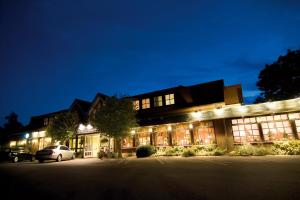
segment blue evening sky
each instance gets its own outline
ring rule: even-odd
[[[98,91],[110,95],[117,93],[132,95],[180,85],[190,85],[224,78],[226,85],[235,84],[242,84],[244,95],[248,101],[258,94],[256,83],[259,71],[285,53],[287,49],[300,49],[300,0],[254,0],[250,1],[214,0],[118,0],[25,0],[0,0],[0,89],[1,93],[0,104],[0,125],[4,122],[3,117],[14,111],[18,114],[22,123],[26,124],[32,115],[37,115],[68,108],[75,98],[91,101]]]

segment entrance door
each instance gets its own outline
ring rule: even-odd
[[[84,136],[86,137],[85,140],[84,157],[86,158],[89,157],[97,157],[97,152],[98,154],[100,144],[99,139],[100,139],[98,134],[96,135],[90,135]]]

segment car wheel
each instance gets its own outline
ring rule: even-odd
[[[13,162],[15,163],[18,162],[19,158],[17,156],[13,158]]]
[[[72,160],[75,159],[75,154],[73,154],[71,158]]]
[[[61,154],[60,156],[59,154],[56,160],[57,162],[61,162],[62,158]]]
[[[39,160],[38,159],[39,163],[43,163],[45,161],[43,160]]]

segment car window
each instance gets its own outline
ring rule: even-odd
[[[49,146],[45,148],[43,148],[47,150],[52,149],[56,149],[58,147],[56,146]]]
[[[69,150],[68,147],[64,146],[62,146],[61,145],[60,150]]]

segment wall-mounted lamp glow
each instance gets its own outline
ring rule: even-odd
[[[201,118],[202,115],[200,111],[195,111],[197,112],[192,112],[191,115],[194,119],[198,119]]]
[[[223,114],[224,113],[224,109],[220,108],[214,110],[215,114],[219,116]]]
[[[150,128],[148,129],[149,133],[152,133],[153,130],[154,129]]]
[[[79,130],[83,131],[85,128],[86,127],[82,124],[79,125]]]
[[[193,129],[193,124],[189,124],[189,129]]]
[[[26,139],[28,139],[30,135],[28,134],[30,133],[26,133],[25,136]]]
[[[172,131],[172,129],[171,125],[168,125],[167,129],[168,131]]]
[[[89,124],[85,127],[89,130],[93,129],[93,126],[90,124]]]
[[[134,135],[135,134],[135,130],[131,130],[131,134]]]

